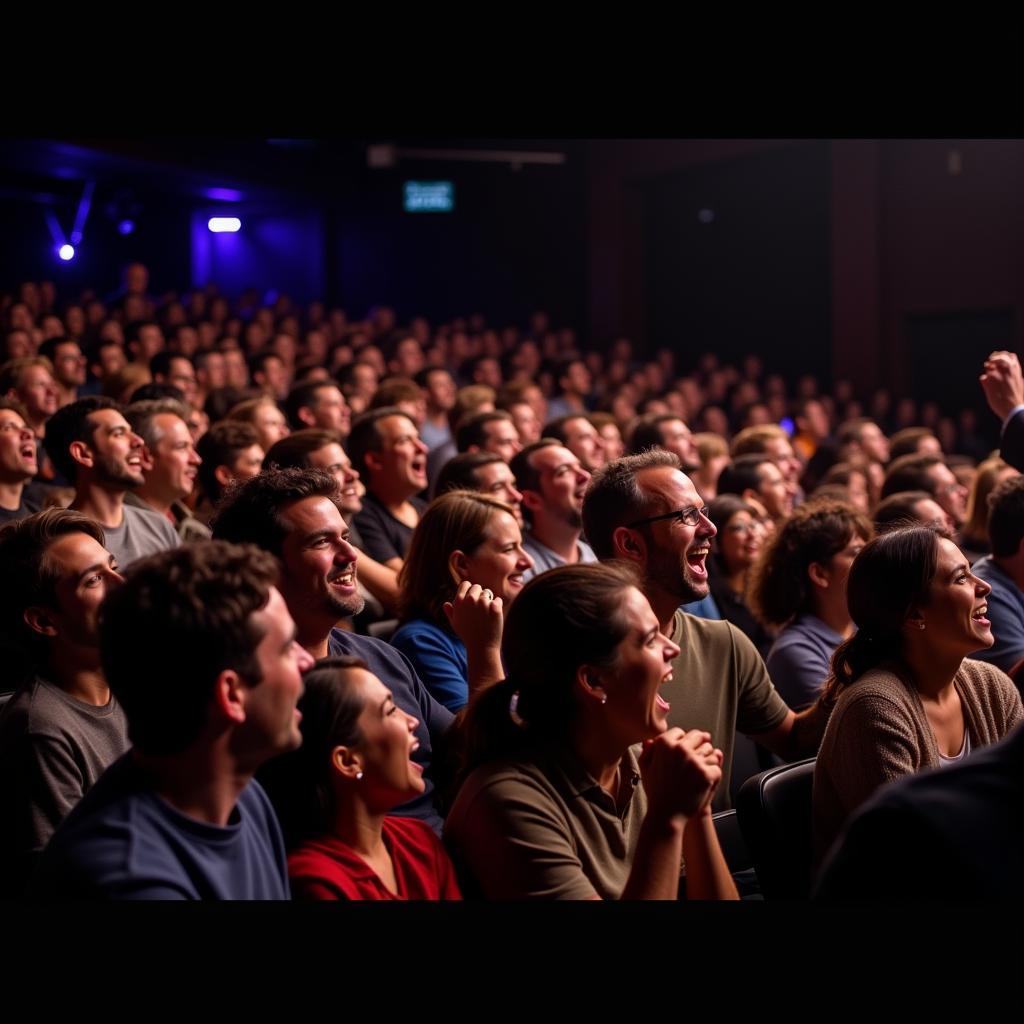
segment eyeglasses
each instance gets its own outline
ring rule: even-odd
[[[683,524],[689,526],[697,526],[702,517],[707,519],[709,511],[707,507],[701,507],[691,506],[663,514],[642,519],[626,524],[628,528],[635,528],[646,524],[664,520],[677,519]]]

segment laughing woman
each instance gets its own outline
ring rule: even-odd
[[[388,688],[356,657],[323,658],[304,678],[304,693],[300,701],[302,745],[296,750],[266,763],[259,776],[274,804],[289,850],[288,867],[293,897],[298,900],[432,900],[461,898],[450,860],[431,828],[419,820],[388,815],[390,810],[424,792],[422,768],[410,758],[417,745],[414,730],[418,722],[396,705]]]
[[[680,649],[659,631],[658,621],[628,566],[586,564],[554,568],[529,582],[509,613],[502,650],[509,678],[485,691],[471,706],[464,724],[465,777],[446,822],[445,838],[472,894],[491,899],[616,899],[737,898],[717,840],[709,806],[721,777],[722,755],[706,732],[667,727],[668,703],[658,694]],[[684,856],[686,880],[681,885]]]
[[[410,659],[432,696],[454,713],[466,705],[471,695],[503,677],[500,650],[504,614],[523,587],[523,573],[533,567],[532,558],[523,550],[521,531],[510,506],[480,493],[458,490],[443,494],[430,505],[417,526],[400,576],[402,624],[389,642]]]
[[[993,666],[967,656],[994,643],[985,600],[991,586],[972,574],[967,559],[953,542],[922,526],[888,532],[867,544],[854,561],[847,580],[847,606],[858,631],[835,650],[831,677],[821,697],[822,704],[832,710],[815,766],[813,802],[816,859],[820,862],[852,812],[882,785],[898,777],[959,762],[973,750],[997,742],[1024,718],[1020,695],[1009,678]]]

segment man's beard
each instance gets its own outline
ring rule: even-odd
[[[115,457],[108,454],[95,454],[95,470],[97,477],[102,484],[130,489],[138,488],[145,481],[141,470],[134,472]]]
[[[668,554],[652,549],[646,570],[646,581],[664,591],[678,598],[681,605],[704,599],[710,591],[706,580],[694,580],[690,578],[685,561],[685,555],[681,556],[683,560]]]

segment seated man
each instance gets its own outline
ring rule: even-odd
[[[23,518],[38,510],[41,506],[42,495],[30,484],[37,471],[37,458],[35,440],[32,430],[27,426],[25,412],[20,403],[13,399],[0,397],[0,524]]]
[[[927,492],[948,515],[957,531],[962,528],[966,519],[967,489],[959,483],[941,454],[908,454],[896,458],[889,464],[881,492],[882,498],[904,491],[922,490]]]
[[[992,554],[977,561],[972,568],[973,573],[993,588],[987,597],[987,616],[991,623],[995,642],[992,647],[978,651],[972,657],[992,663],[1007,673],[1024,658],[1024,477],[1017,476],[1004,481],[989,495],[988,531],[992,545]]]
[[[336,432],[343,441],[348,436],[351,422],[351,411],[341,391],[332,380],[314,380],[298,384],[291,389],[284,403],[284,410],[292,430],[315,428]]]
[[[569,414],[553,420],[544,425],[541,436],[554,438],[559,441],[578,458],[582,466],[589,472],[593,472],[607,461],[603,442],[596,428],[587,414]]]
[[[361,657],[393,693],[396,704],[419,721],[414,731],[418,745],[410,757],[424,769],[425,792],[393,812],[427,821],[439,834],[442,822],[432,769],[433,747],[452,723],[452,714],[432,698],[410,664],[400,653],[381,640],[336,629],[340,620],[359,614],[363,603],[358,591],[357,553],[349,542],[349,531],[341,512],[337,481],[324,470],[268,470],[233,491],[219,510],[213,524],[214,536],[239,543],[253,543],[277,557],[281,571],[280,588],[296,624],[299,643],[315,658],[345,654]]]
[[[223,492],[232,482],[250,479],[259,473],[262,467],[265,453],[259,442],[259,435],[255,427],[248,423],[232,421],[225,421],[214,424],[199,440],[195,448],[201,460],[198,477],[203,499],[197,509],[197,517],[208,523]]]
[[[295,625],[275,584],[277,571],[275,560],[257,549],[214,542],[200,542],[138,562],[124,585],[105,600],[100,631],[101,660],[111,688],[126,713],[133,749],[112,765],[60,827],[42,857],[30,894],[43,899],[289,899],[284,843],[271,804],[252,776],[264,761],[301,744],[296,705],[302,691],[301,673],[312,666],[312,659],[296,641]]]
[[[408,415],[393,407],[384,407],[364,414],[354,422],[349,439],[349,456],[367,489],[362,509],[355,519],[367,553],[376,560],[397,571],[401,569],[413,532],[426,504],[417,496],[427,486],[426,463],[427,449],[420,439],[415,425]]]
[[[515,478],[509,466],[500,456],[490,452],[478,451],[459,454],[447,463],[438,478],[436,486],[436,496],[455,489],[465,489],[486,494],[510,505],[520,526],[523,522],[521,507],[522,495],[517,488]]]
[[[169,521],[154,510],[134,507],[125,503],[127,491],[143,486],[143,440],[133,432],[115,400],[100,396],[91,396],[79,400],[59,410],[50,420],[45,441],[47,452],[59,472],[74,484],[76,492],[70,507],[94,519],[103,527],[106,546],[122,568],[141,557],[178,546],[181,540]]]
[[[685,470],[698,469],[700,462],[699,457],[692,439],[692,434],[685,422],[679,417],[671,413],[647,415],[638,420],[629,436],[629,454],[638,454],[652,447],[662,448],[672,452],[678,456]]]
[[[763,511],[769,522],[768,527],[781,525],[793,511],[794,495],[777,463],[770,456],[753,454],[738,456],[721,471],[717,486],[718,496],[735,493],[759,512]]]
[[[672,664],[673,677],[661,690],[670,707],[668,724],[705,730],[724,754],[723,777],[712,805],[715,811],[729,808],[734,733],[739,730],[782,758],[793,759],[815,755],[826,723],[818,704],[796,715],[778,694],[753,643],[731,623],[697,618],[682,611],[679,606],[702,599],[709,591],[706,559],[716,532],[690,479],[682,473],[677,455],[653,449],[612,462],[597,472],[587,490],[583,508],[583,522],[600,560],[621,559],[635,563],[645,577],[642,589],[659,621],[660,631],[681,649]]]
[[[457,449],[460,453],[482,451],[493,452],[509,463],[522,447],[517,430],[509,413],[497,409],[475,413],[459,423],[455,436]]]
[[[185,500],[193,491],[201,462],[192,439],[187,421],[188,409],[173,398],[134,402],[125,409],[125,416],[134,431],[144,440],[146,457],[142,467],[144,480],[142,485],[126,496],[126,504],[154,510],[172,524],[182,541],[210,538],[209,528],[195,517]]]
[[[317,429],[304,429],[295,432],[275,443],[266,454],[267,469],[323,469],[335,476],[339,487],[339,508],[349,527],[351,544],[359,551],[359,589],[367,604],[359,620],[360,626],[397,614],[399,591],[396,571],[365,554],[365,546],[353,521],[363,507],[362,500],[365,490],[336,433]]]
[[[512,461],[511,467],[522,495],[522,509],[530,527],[523,540],[523,548],[532,558],[534,567],[523,574],[526,581],[555,566],[597,561],[589,545],[582,540],[582,511],[584,495],[590,476],[573,453],[552,437],[543,439],[523,449]]]
[[[96,523],[77,512],[49,508],[0,530],[0,562],[4,567],[4,585],[0,590],[0,628],[25,653],[24,680],[0,715],[0,816],[0,892],[10,896],[21,895],[35,861],[59,824],[110,764],[129,748],[125,714],[109,690],[100,662],[96,614],[106,592],[122,582],[113,557],[103,546],[103,532]]]

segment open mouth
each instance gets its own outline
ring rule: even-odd
[[[20,452],[21,457],[34,462],[36,459],[36,449],[34,443],[29,442],[21,447]]]
[[[335,574],[327,579],[330,585],[345,590],[354,590],[356,583],[356,568],[355,563],[351,563]]]
[[[663,698],[660,693],[656,692],[654,704],[656,709],[663,713],[667,713],[671,707],[670,703]],[[664,685],[671,681],[673,677],[672,671],[668,671],[662,679],[660,685]]]
[[[971,620],[986,628],[992,624],[987,617],[987,605],[983,605],[973,613]]]
[[[129,467],[136,468],[140,468],[142,463],[141,456],[136,455],[134,456],[130,456],[126,459],[126,463]]]
[[[699,579],[707,579],[707,570],[705,562],[706,558],[710,551],[710,546],[704,543],[703,545],[689,549],[686,554],[686,562],[692,574]]]

